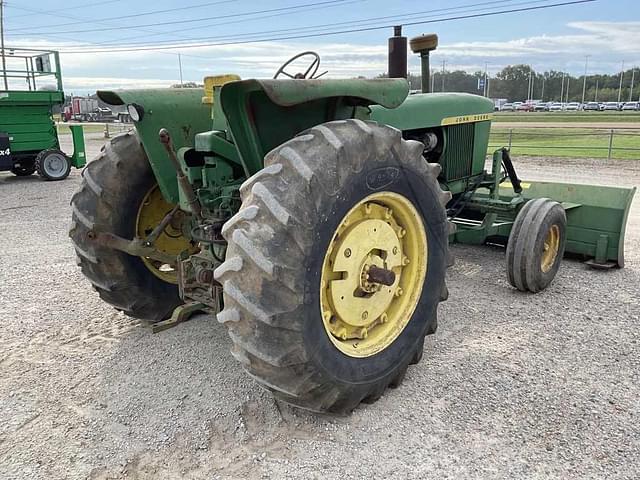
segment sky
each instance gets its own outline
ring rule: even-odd
[[[5,0],[5,47],[59,49],[66,93],[85,94],[100,89],[162,87],[180,82],[180,63],[183,81],[201,82],[205,75],[236,73],[242,77],[270,78],[281,63],[298,52],[315,49],[322,58],[321,70],[328,70],[327,77],[342,78],[377,75],[387,70],[387,39],[392,33],[391,25],[404,23],[403,34],[409,37],[434,32],[439,35],[439,46],[432,58],[433,68],[460,69],[471,72],[485,69],[494,74],[509,64],[526,63],[538,71],[555,70],[582,75],[586,61],[588,74],[614,73],[640,64],[640,0],[597,0],[593,2],[490,16],[450,19],[507,10],[546,6],[571,0],[264,0],[259,2],[254,0],[66,0],[54,11],[51,0]],[[306,35],[385,26],[380,29],[301,38]],[[410,72],[419,73],[419,59],[411,54],[409,65]]]

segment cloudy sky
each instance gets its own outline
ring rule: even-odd
[[[53,11],[50,0],[5,0],[5,33],[7,47],[51,48],[60,50],[66,92],[78,94],[92,92],[99,88],[127,88],[171,85],[180,80],[179,53],[184,81],[199,81],[207,74],[236,73],[244,77],[270,77],[281,63],[296,52],[316,49],[331,77],[372,76],[385,71],[387,54],[386,40],[393,24],[404,24],[404,34],[409,37],[427,32],[438,32],[441,45],[432,58],[435,66],[445,60],[447,69],[480,70],[487,64],[490,72],[496,72],[509,63],[529,63],[537,70],[556,69],[581,75],[585,65],[585,56],[589,55],[588,73],[612,73],[620,70],[623,60],[626,67],[640,66],[640,0],[597,0],[593,2],[495,15],[485,15],[505,10],[526,9],[567,2],[572,0],[269,0],[181,0],[68,0]],[[419,73],[418,58],[411,58],[409,70]]]

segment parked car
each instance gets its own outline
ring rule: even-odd
[[[521,103],[521,104],[516,106],[516,111],[527,112],[528,112],[532,111],[534,107],[532,104],[528,103]]]
[[[571,102],[567,104],[565,108],[566,111],[579,111],[581,108],[581,104],[577,102]]]
[[[549,111],[549,109],[550,103],[540,102],[535,105],[533,109],[534,112],[542,112]]]
[[[564,106],[563,104],[558,102],[554,102],[549,105],[549,111],[552,112],[564,111]]]
[[[625,111],[636,111],[640,110],[640,103],[638,102],[627,102],[623,105],[622,110]]]
[[[501,110],[502,111],[511,111],[511,112],[515,111],[515,108],[513,103],[506,103],[502,105]]]
[[[606,111],[610,111],[614,110],[616,111],[620,110],[620,106],[618,102],[605,102],[604,105],[604,109],[602,109]]]
[[[586,111],[600,111],[601,109],[600,104],[596,102],[587,102],[584,106],[583,110]]]

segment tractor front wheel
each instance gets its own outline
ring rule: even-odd
[[[169,266],[149,259],[134,256],[96,244],[92,239],[91,231],[112,233],[127,239],[138,237],[145,238],[173,207],[163,199],[145,153],[136,135],[128,133],[113,138],[103,149],[98,157],[89,163],[83,172],[83,181],[80,189],[72,198],[72,226],[69,234],[73,241],[82,272],[90,281],[103,300],[130,316],[154,322],[166,319],[181,302],[178,291],[176,271]],[[184,237],[178,225],[169,224],[158,238],[154,244],[157,249],[176,256],[182,251],[194,246]]]
[[[546,288],[556,276],[564,254],[566,239],[566,215],[564,209],[559,203],[547,198],[539,198],[526,203],[517,216],[509,237],[506,254],[507,260],[507,273],[510,284],[521,291],[538,292]]]
[[[316,127],[273,150],[265,157],[265,168],[246,181],[241,188],[242,208],[222,228],[228,247],[225,261],[214,274],[223,287],[224,307],[217,320],[226,325],[233,343],[232,352],[253,378],[283,401],[314,411],[349,412],[361,402],[371,402],[402,381],[408,366],[421,360],[425,335],[436,332],[438,303],[446,297],[445,275],[448,252],[448,225],[444,206],[451,196],[441,190],[436,178],[441,166],[425,162],[422,143],[402,140],[401,131],[371,122],[348,120],[327,123]]]

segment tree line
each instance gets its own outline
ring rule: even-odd
[[[479,80],[484,80],[486,74],[480,71],[469,73],[461,70],[447,71],[433,71],[432,76],[433,92],[463,92],[484,95],[493,98],[504,98],[510,101],[524,101],[528,99],[548,101],[582,102],[584,76],[575,77],[565,73],[553,70],[542,72],[536,72],[528,65],[510,65],[488,79],[486,93],[483,86],[479,84]],[[585,95],[585,101],[618,101],[620,81],[620,73],[612,75],[587,75]],[[620,101],[640,101],[640,70],[628,70],[623,73]],[[421,79],[419,75],[409,74],[410,89],[420,89]]]

